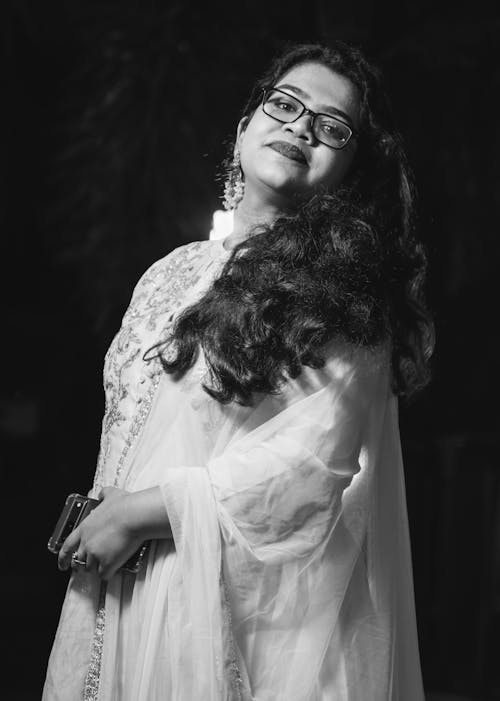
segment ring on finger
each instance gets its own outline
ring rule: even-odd
[[[78,557],[78,553],[76,551],[72,554],[71,558],[71,562],[72,566],[85,566],[86,568],[87,563],[86,561],[81,559]]]

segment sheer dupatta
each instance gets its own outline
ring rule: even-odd
[[[188,700],[324,701],[423,701],[418,653],[405,496],[397,421],[397,402],[388,389],[387,352],[372,353],[332,346],[324,370],[305,369],[302,376],[288,384],[279,398],[263,397],[205,465],[169,469],[161,486],[173,533],[181,584],[169,597],[168,619],[172,676],[172,701]]]

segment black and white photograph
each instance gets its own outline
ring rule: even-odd
[[[14,701],[496,701],[500,699],[500,491],[497,333],[500,217],[500,5],[422,0],[324,0],[187,2],[180,0],[6,0],[1,11],[3,90],[2,228],[3,378],[0,387],[5,647],[2,698]]]

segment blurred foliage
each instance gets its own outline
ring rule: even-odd
[[[231,30],[234,6],[219,4],[217,14],[211,6],[182,3],[97,2],[66,5],[65,44],[72,47],[73,63],[62,80],[57,114],[56,153],[51,170],[51,197],[47,212],[58,261],[75,264],[82,276],[84,295],[93,308],[98,331],[109,341],[110,331],[115,329],[137,278],[153,260],[181,243],[207,236],[213,209],[220,206],[215,179],[217,167],[225,155],[225,144],[235,131],[240,107],[256,73],[278,43],[254,2],[238,6],[238,22],[249,29],[243,36]],[[260,48],[252,64],[247,58]],[[287,14],[293,17],[293,2]]]
[[[324,1],[287,3],[286,12],[279,5],[262,2],[216,3],[114,1],[54,2],[49,7],[11,0],[9,41],[23,41],[38,63],[22,76],[41,98],[35,111],[40,140],[38,163],[43,194],[39,216],[49,258],[78,279],[78,290],[104,348],[118,324],[135,281],[151,261],[184,242],[207,236],[212,210],[220,206],[216,176],[249,89],[272,55],[287,40],[327,39],[335,35],[359,42],[384,68],[400,123],[423,194],[423,231],[439,273],[431,289],[438,312],[444,299],[455,299],[483,281],[490,270],[495,232],[489,224],[498,207],[497,140],[489,91],[499,82],[499,64],[494,59],[499,26],[498,17],[454,6],[452,13],[445,4],[362,0],[350,4]],[[481,229],[481,247],[475,241]]]

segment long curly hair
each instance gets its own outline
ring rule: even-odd
[[[325,345],[337,338],[357,346],[374,347],[389,340],[391,350],[392,390],[399,396],[409,398],[426,385],[430,378],[429,361],[434,345],[433,323],[425,302],[426,255],[415,234],[414,191],[410,171],[399,135],[394,128],[380,73],[358,49],[340,41],[328,46],[313,44],[293,46],[273,61],[268,71],[255,85],[241,116],[251,117],[259,105],[263,89],[275,85],[284,74],[299,64],[318,62],[350,80],[360,91],[360,136],[356,155],[344,182],[334,193],[320,192],[268,225],[261,226],[235,247],[217,279],[202,298],[179,315],[170,338],[166,341],[169,351],[167,360],[164,341],[158,345],[158,353],[165,371],[179,377],[193,366],[202,348],[210,377],[203,389],[221,403],[251,404],[255,393],[278,393],[287,379],[299,376],[303,366],[319,368],[325,364]]]

